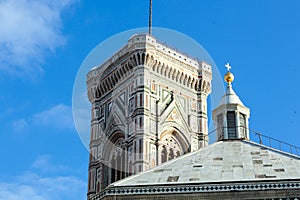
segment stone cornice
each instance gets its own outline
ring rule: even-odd
[[[226,192],[237,192],[250,191],[254,192],[256,191],[277,190],[300,189],[300,182],[299,178],[294,180],[275,180],[240,182],[226,182],[214,183],[216,182],[208,183],[198,183],[192,182],[188,184],[187,183],[163,184],[146,185],[128,186],[113,186],[113,184],[107,187],[105,190],[91,198],[91,200],[99,200],[107,196],[144,195],[171,194],[169,195],[180,194],[207,193]]]

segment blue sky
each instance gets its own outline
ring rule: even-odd
[[[0,0],[0,149],[0,199],[13,200],[31,199],[35,200],[62,199],[85,200],[88,159],[88,153],[77,134],[72,117],[72,92],[76,74],[85,58],[99,43],[116,34],[131,29],[147,26],[148,0],[117,1],[65,0],[45,0],[41,1],[27,0]],[[229,61],[233,67],[232,71],[235,75],[234,88],[242,100],[251,110],[250,128],[270,136],[300,146],[299,128],[300,120],[300,94],[299,90],[300,42],[300,0],[252,0],[236,1],[232,0],[200,1],[169,0],[161,1],[153,0],[153,26],[173,29],[189,36],[201,44],[211,56],[223,75],[226,71],[224,64]]]

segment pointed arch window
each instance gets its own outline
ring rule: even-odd
[[[171,134],[169,136],[169,134],[165,136],[162,140],[162,145],[163,145],[161,149],[161,163],[168,161],[180,156],[180,155],[184,154],[183,150],[178,140],[178,138],[175,138],[175,134],[177,133],[173,133]]]

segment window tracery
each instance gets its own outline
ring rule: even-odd
[[[173,135],[167,135],[169,136],[165,136],[162,140],[161,157],[161,163],[163,163],[167,161],[171,160],[183,154],[183,151],[181,146],[177,140]]]

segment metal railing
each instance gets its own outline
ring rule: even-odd
[[[250,135],[255,137],[250,137],[250,139],[260,144],[283,151],[300,156],[300,148],[294,145],[288,143],[271,137],[263,134],[259,132],[249,129],[248,128]]]
[[[235,127],[220,127],[213,130],[208,133],[207,137],[208,137],[210,142],[208,143],[213,143],[217,141],[222,140],[224,139],[224,135],[225,129],[230,128],[234,128],[239,129],[243,131],[244,138],[248,137],[247,136],[247,129],[249,133],[249,138],[250,140],[266,146],[293,154],[300,156],[300,147],[298,147],[294,145],[288,143],[271,137],[263,134],[254,130],[248,128],[244,126],[237,126]],[[215,137],[212,136],[216,135],[215,136]]]

